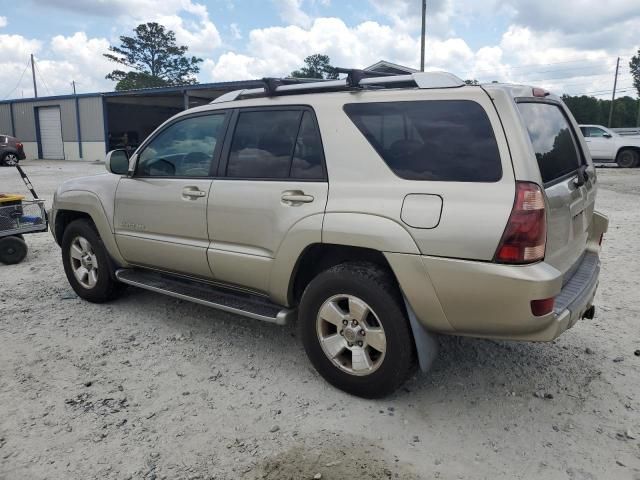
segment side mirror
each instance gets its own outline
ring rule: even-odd
[[[612,138],[612,135],[608,133],[604,133],[603,136],[605,138]]]
[[[108,172],[119,175],[125,175],[128,173],[129,165],[129,157],[127,151],[124,149],[118,149],[110,151],[106,156],[105,161],[105,166]]]

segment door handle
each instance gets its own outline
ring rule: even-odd
[[[293,191],[286,191],[282,193],[281,199],[283,203],[290,205],[294,205],[304,203],[310,203],[314,201],[314,197],[310,195],[306,195],[303,191],[297,190]]]
[[[185,187],[182,191],[182,195],[183,197],[187,197],[192,199],[204,197],[208,194],[204,191],[200,190],[196,187]]]

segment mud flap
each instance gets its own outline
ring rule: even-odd
[[[418,320],[412,308],[407,299],[403,294],[404,301],[409,318],[418,357],[420,368],[423,372],[429,371],[438,353],[439,345],[434,334],[428,332],[422,324]]]

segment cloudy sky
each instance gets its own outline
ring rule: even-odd
[[[20,0],[0,0],[0,50],[2,57],[0,76],[0,99],[32,96],[30,70],[25,70],[30,52],[36,56],[40,95],[71,93],[70,81],[75,80],[79,92],[110,91],[114,84],[103,77],[116,67],[102,56],[110,44],[118,43],[118,36],[129,33],[139,22],[156,21],[175,31],[179,43],[189,46],[189,52],[205,59],[198,78],[203,82],[283,76],[300,66],[304,57],[314,53],[327,53],[335,66],[365,67],[383,59],[417,68],[419,64],[420,40],[420,0]],[[640,0],[511,0],[428,0],[427,69],[450,71],[465,79],[509,81],[543,86],[558,93],[589,94],[604,98],[611,95],[616,57],[621,56],[621,72],[617,83],[622,95],[633,94],[628,64],[630,58],[640,47]]]

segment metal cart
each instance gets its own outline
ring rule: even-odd
[[[15,165],[27,188],[33,196],[33,200],[26,200],[24,195],[0,193],[0,262],[6,264],[17,264],[27,256],[28,248],[24,238],[25,234],[42,232],[48,230],[48,220],[43,200],[39,199],[27,175],[19,165]]]

